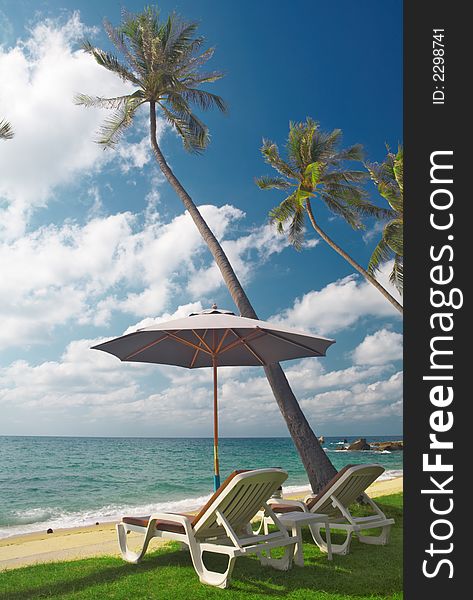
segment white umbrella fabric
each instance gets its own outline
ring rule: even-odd
[[[312,356],[317,357],[324,356],[327,349],[334,340],[278,326],[264,321],[238,316],[229,311],[219,309],[214,304],[211,309],[196,313],[191,313],[188,317],[159,323],[97,345],[92,348],[113,354],[123,361],[139,362],[175,365],[190,368],[212,367],[214,383],[214,479],[215,490],[220,484],[218,449],[218,417],[217,370],[218,366],[263,366],[282,361]]]

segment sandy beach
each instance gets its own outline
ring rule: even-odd
[[[114,523],[103,523],[95,526],[57,530],[47,535],[45,531],[20,536],[16,536],[0,540],[0,570],[15,568],[32,564],[64,560],[71,560],[104,555],[119,555]],[[374,497],[396,493],[403,491],[403,477],[398,477],[393,479],[376,482],[368,489],[369,496]],[[289,494],[287,498],[298,499],[306,494]],[[150,547],[157,546],[162,541],[155,539],[151,542]],[[138,534],[130,534],[130,540],[134,535],[138,541],[140,537]]]

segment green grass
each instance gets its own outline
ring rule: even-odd
[[[203,585],[199,581],[192,566],[189,553],[178,549],[176,544],[171,544],[149,553],[139,565],[131,565],[117,558],[107,557],[32,566],[0,573],[0,600],[47,599],[112,599],[131,600],[135,599],[184,600],[224,598],[230,600],[251,600],[272,598],[284,598],[288,600],[373,600],[380,599],[401,600],[402,593],[402,493],[376,499],[383,511],[396,519],[389,545],[383,547],[361,544],[354,537],[349,556],[336,556],[331,563],[312,541],[308,530],[304,531],[304,568],[295,567],[287,572],[276,571],[268,567],[262,567],[255,558],[239,558],[236,563],[230,588],[223,590]],[[218,556],[213,562],[208,565],[218,569]],[[331,536],[336,543],[338,534]]]

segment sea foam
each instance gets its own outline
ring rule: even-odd
[[[144,504],[140,505],[107,505],[97,510],[89,511],[66,512],[54,507],[37,508],[26,511],[15,511],[12,515],[13,525],[0,527],[0,538],[4,538],[38,532],[45,531],[49,528],[54,530],[88,526],[119,521],[123,515],[138,516],[150,515],[154,512],[168,512],[179,513],[196,511],[210,498],[211,494],[202,496],[192,497],[179,500]],[[311,487],[307,484],[283,486],[283,495],[304,494],[311,494]],[[403,475],[403,470],[386,470],[377,480],[389,480]]]

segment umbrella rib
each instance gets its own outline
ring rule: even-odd
[[[264,329],[266,330],[263,330],[266,334],[281,340],[288,343],[309,351],[318,356],[324,356],[322,353],[315,350],[304,344],[288,339],[281,335],[275,333],[269,330]]]
[[[224,334],[222,337],[222,338],[215,351],[215,354],[218,354],[221,348],[223,343],[227,336],[230,330],[231,329],[226,329]]]
[[[248,336],[245,338],[239,336],[238,333],[231,329],[232,332],[241,342],[254,356],[260,363],[263,367],[265,364],[264,362],[261,358],[251,347],[247,342]]]
[[[211,355],[212,353],[200,347],[195,344],[176,335],[170,332],[167,332],[170,337],[185,345],[189,346],[195,349],[205,353]]]
[[[201,349],[200,347],[198,349],[196,349],[191,362],[190,364],[190,368],[193,368],[198,355]],[[208,330],[205,330],[203,337],[204,339],[207,332]],[[192,330],[196,336],[200,338],[195,332],[196,331]],[[200,345],[200,343],[199,342],[199,347]],[[201,340],[202,342],[204,341],[202,340]]]
[[[201,337],[196,331],[192,329],[192,332],[199,340],[200,341],[199,346],[200,348],[200,343],[204,345],[210,353],[212,353],[212,349],[210,347],[205,341],[205,335],[206,335],[208,330],[206,328],[204,335]]]
[[[120,360],[126,361],[130,359],[144,351],[158,344],[162,341],[168,338],[170,336],[167,334],[162,337],[146,345]]]
[[[255,337],[260,337],[266,333],[260,329],[255,330],[250,332],[247,336],[241,337],[230,327],[230,331],[234,334],[237,339],[226,346],[220,351],[220,355],[221,354],[237,346],[242,344],[242,342]]]

